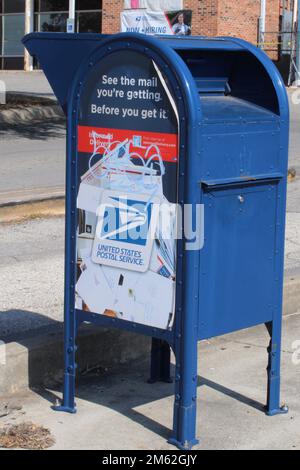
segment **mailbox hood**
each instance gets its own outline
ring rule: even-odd
[[[23,43],[28,52],[37,59],[47,78],[56,96],[64,111],[66,112],[68,92],[77,70],[81,62],[93,52],[99,45],[99,44],[106,36],[95,34],[80,34],[54,33],[32,33],[27,35],[23,39]]]
[[[287,115],[288,102],[284,85],[278,70],[265,53],[245,41],[235,38],[212,38],[200,37],[178,38],[166,36],[155,37],[151,37],[151,43],[159,44],[161,49],[173,49],[188,67],[195,81],[196,88],[200,95],[227,95],[244,100],[278,115]],[[63,109],[66,113],[69,90],[80,64],[85,60],[108,38],[121,38],[125,41],[141,38],[140,34],[123,33],[115,36],[86,33],[75,34],[59,33],[32,33],[23,37],[23,44],[32,56],[36,57]],[[150,41],[149,36],[144,36],[145,39]]]

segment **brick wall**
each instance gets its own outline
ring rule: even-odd
[[[236,1],[224,0],[220,0],[219,4],[218,27],[218,35],[223,36],[229,35],[243,38],[251,42],[256,42],[258,34],[258,21],[260,14],[260,0],[242,0]]]
[[[277,60],[278,58],[278,46],[275,44],[279,42],[278,34],[273,34],[280,30],[280,14],[282,14],[282,10],[280,8],[280,4],[281,4],[280,0],[268,0],[267,5],[266,30],[265,40],[266,44],[266,50],[269,50],[268,54],[272,59]]]
[[[103,0],[102,5],[102,34],[111,34],[115,33],[120,32],[120,14],[123,9],[124,4],[123,0]]]
[[[184,8],[189,9],[193,11],[192,26],[193,35],[197,35],[216,36],[218,32],[218,6],[219,0],[184,0]]]

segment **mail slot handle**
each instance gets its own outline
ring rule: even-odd
[[[236,186],[254,184],[258,184],[272,182],[277,181],[283,179],[284,175],[281,173],[274,173],[274,174],[243,177],[226,179],[212,180],[202,180],[200,183],[201,186],[204,186],[204,188],[211,189],[215,187],[222,188],[220,187]]]

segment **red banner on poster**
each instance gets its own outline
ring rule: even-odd
[[[178,138],[177,134],[151,132],[103,128],[99,128],[84,126],[78,126],[78,151],[83,153],[94,154],[96,153],[103,154],[108,147],[114,147],[126,141],[130,142],[130,153],[138,152],[144,157],[146,157],[146,150],[151,146],[153,146],[153,152],[148,154],[148,159],[152,156],[155,150],[155,145],[159,148],[162,159],[166,162],[177,162],[178,158]]]

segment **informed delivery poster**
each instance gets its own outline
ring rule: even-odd
[[[78,131],[78,215],[76,308],[81,310],[162,329],[170,329],[174,321],[177,222],[176,215],[178,151],[178,121],[177,110],[166,79],[152,60],[134,51],[112,53],[95,66],[88,76],[81,98]]]
[[[192,31],[191,27],[192,23],[192,11],[190,10],[169,11],[165,10],[160,11],[142,10],[126,10],[121,13],[121,32],[134,32],[149,35],[166,35],[187,36],[191,35]]]

